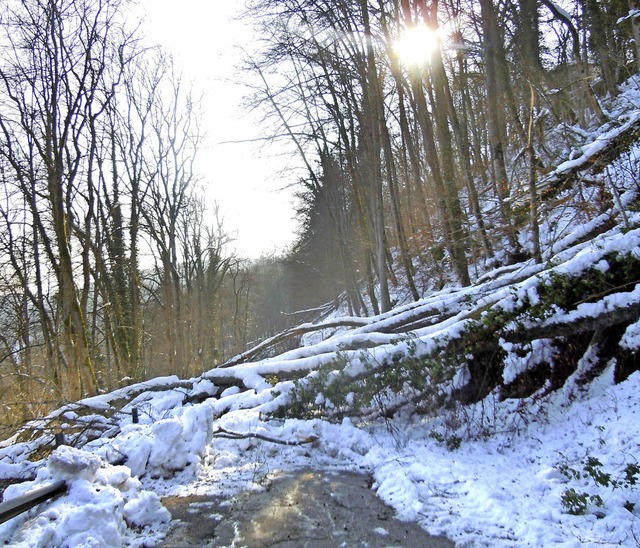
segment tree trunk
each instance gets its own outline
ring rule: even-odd
[[[531,81],[537,82],[542,70],[540,58],[540,29],[538,13],[538,0],[518,0],[519,8],[519,28],[520,34],[519,41],[523,65],[529,70]]]
[[[606,121],[606,117],[592,89],[589,81],[588,66],[581,53],[580,40],[578,32],[572,21],[568,19],[565,12],[558,9],[555,3],[551,0],[541,0],[544,5],[550,10],[554,17],[564,24],[572,38],[572,52],[575,63],[579,66],[580,78],[584,92],[587,98],[589,104],[601,124]]]
[[[504,130],[501,126],[498,102],[499,98],[498,93],[499,86],[496,63],[495,61],[498,55],[498,46],[497,42],[499,38],[493,0],[480,0],[481,7],[487,96],[487,113],[490,137],[490,145],[495,176],[501,215],[507,238],[513,253],[519,248],[512,222],[512,215],[510,203],[510,192],[504,152],[503,137]]]
[[[371,139],[369,144],[372,193],[374,218],[374,226],[376,246],[376,260],[377,272],[380,290],[381,312],[387,312],[391,307],[387,275],[386,256],[387,250],[384,211],[382,174],[380,165],[381,137],[381,126],[385,121],[379,117],[383,111],[382,100],[382,91],[375,63],[367,0],[360,0],[360,5],[362,12],[366,44],[367,68],[367,83],[365,97],[369,97],[365,103],[364,116],[371,119],[368,136],[366,133],[364,138]]]
[[[636,71],[640,71],[640,0],[628,0],[629,5],[629,9],[632,14],[630,18],[631,25],[634,42],[635,61],[636,65]]]
[[[602,2],[598,0],[583,0],[584,9],[589,28],[590,44],[601,71],[607,93],[612,97],[617,96],[617,83],[615,73],[617,66],[613,41],[610,37],[610,31],[607,27],[605,20],[606,15],[603,10]]]
[[[537,164],[538,164],[533,141],[533,134],[535,114],[535,91],[533,85],[530,84],[531,95],[530,108],[530,115],[529,122],[527,152],[529,168],[529,191],[530,213],[530,224],[532,233],[533,245],[533,255],[537,263],[542,263],[542,256],[540,242],[540,233],[538,219],[538,205],[539,201],[537,187]]]
[[[444,189],[446,193],[446,204],[450,226],[452,260],[460,283],[464,286],[470,285],[470,280],[466,255],[468,236],[463,223],[463,216],[456,184],[456,170],[448,114],[449,104],[445,87],[446,74],[438,51],[434,55],[432,70],[432,78],[434,83],[435,99],[434,113],[436,122],[438,141],[440,147],[441,167],[444,180]]]
[[[78,293],[73,274],[73,265],[69,243],[71,228],[64,206],[62,194],[62,170],[59,162],[54,158],[53,167],[49,170],[48,179],[48,189],[51,202],[54,230],[59,256],[57,276],[59,287],[60,318],[64,333],[65,348],[69,377],[70,393],[72,398],[79,399],[86,394],[95,394],[98,384],[89,351],[85,319],[80,305]]]

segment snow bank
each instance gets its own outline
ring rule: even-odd
[[[514,402],[491,403],[489,399],[480,403],[486,420],[494,420],[498,433],[476,441],[462,441],[459,449],[452,451],[429,437],[430,424],[417,422],[410,427],[410,432],[401,447],[392,436],[375,435],[379,445],[369,452],[363,460],[377,479],[374,487],[381,498],[395,508],[401,518],[419,521],[429,532],[445,535],[463,546],[526,546],[628,544],[638,533],[640,493],[636,486],[600,485],[584,470],[589,457],[597,458],[603,466],[595,468],[620,480],[627,465],[637,465],[640,405],[640,373],[635,373],[625,382],[614,386],[611,367],[582,395],[572,394],[573,403],[562,393],[552,394],[544,403],[549,411],[536,416],[545,406],[532,405],[519,432],[513,430]],[[579,496],[585,493],[601,497],[604,505],[588,504],[583,515],[572,515],[562,498],[572,488]]]
[[[86,445],[88,449],[96,448],[97,453],[103,456],[105,460],[112,462],[122,460],[131,470],[133,475],[140,476],[148,475],[154,478],[168,478],[189,466],[199,462],[211,437],[212,429],[213,412],[211,404],[205,403],[184,407],[172,407],[175,416],[161,419],[145,424],[128,424],[123,426],[120,433],[106,445],[98,441]],[[159,394],[157,398],[161,407],[167,402],[167,396]]]
[[[68,492],[47,505],[46,509],[39,513],[37,509],[21,515],[0,526],[0,540],[18,547],[51,546],[123,546],[130,527],[146,529],[148,535],[170,520],[170,514],[162,507],[159,497],[154,493],[143,490],[140,481],[132,476],[129,467],[108,465],[98,456],[82,450],[62,446],[54,451],[44,467],[40,469],[34,481],[9,486],[4,493],[4,500],[8,500],[32,490],[52,483],[57,480],[66,480],[68,487]]]

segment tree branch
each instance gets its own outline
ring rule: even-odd
[[[219,428],[213,433],[213,437],[217,437],[229,439],[246,439],[253,438],[273,443],[290,446],[297,446],[312,443],[318,439],[317,436],[311,435],[301,440],[282,440],[256,433],[248,432],[250,433],[240,433],[227,430],[223,428]]]

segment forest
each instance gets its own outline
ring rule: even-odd
[[[0,524],[0,542],[18,546],[152,546],[187,541],[199,530],[211,545],[263,545],[270,537],[290,546],[294,538],[346,545],[344,509],[361,525],[349,532],[373,546],[416,545],[390,532],[392,515],[453,546],[640,545],[640,358],[640,6],[636,0],[245,0],[241,17],[254,25],[256,41],[246,46],[238,75],[246,89],[244,108],[261,119],[261,141],[290,161],[281,186],[295,185],[298,234],[289,249],[251,261],[236,252],[220,207],[206,196],[207,182],[220,174],[197,171],[207,129],[198,92],[166,50],[148,43],[133,2],[126,0],[3,0],[0,15],[0,295],[0,484],[4,506],[53,484],[66,492]],[[365,492],[387,506],[381,511],[360,503],[347,478],[357,478]],[[310,496],[310,478],[326,487],[326,498]],[[330,525],[306,511],[311,500]]]
[[[540,224],[566,206],[576,223],[586,224],[613,207],[621,209],[622,177],[638,179],[638,161],[624,155],[638,138],[640,123],[633,122],[607,147],[561,173],[553,170],[593,131],[619,119],[609,108],[640,64],[640,19],[636,0],[447,0],[247,0],[245,16],[254,19],[261,46],[247,55],[243,69],[251,76],[246,105],[264,115],[265,137],[295,155],[304,168],[296,206],[301,228],[295,245],[281,255],[250,262],[233,252],[222,220],[203,198],[205,175],[193,169],[202,141],[198,99],[168,54],[144,42],[126,0],[4,0],[0,24],[0,174],[3,190],[0,206],[0,422],[7,430],[69,402],[162,375],[194,376],[229,362],[258,342],[306,321],[319,321],[338,308],[354,319],[380,314],[448,287],[475,285],[487,271],[530,259],[539,264],[556,241],[541,236]],[[410,60],[401,53],[401,37],[419,28],[435,37],[427,55]],[[624,160],[598,178],[592,174],[620,157]],[[285,350],[298,344],[300,332],[279,345]],[[565,236],[566,227],[558,227],[557,240]]]

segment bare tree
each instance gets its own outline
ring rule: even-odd
[[[119,47],[122,52],[122,34],[118,32],[119,2],[53,0],[46,1],[27,0],[9,4],[2,29],[3,55],[0,76],[5,95],[0,122],[3,141],[3,153],[21,192],[27,197],[35,233],[44,255],[38,257],[39,268],[51,271],[55,277],[57,296],[54,320],[56,332],[61,332],[63,345],[55,345],[55,356],[66,369],[70,396],[75,397],[98,390],[98,379],[92,358],[87,323],[90,269],[90,250],[93,226],[92,213],[95,195],[92,178],[96,153],[94,134],[95,123],[109,101],[113,87],[105,84],[107,64]]]
[[[184,260],[180,242],[180,233],[183,216],[192,208],[198,177],[194,170],[194,161],[202,138],[198,124],[198,105],[181,78],[174,70],[173,61],[161,56],[157,62],[164,63],[164,72],[159,89],[151,106],[149,121],[149,133],[144,158],[147,189],[144,202],[138,202],[139,213],[144,220],[144,229],[152,243],[156,271],[162,293],[160,298],[164,309],[165,334],[169,343],[169,368],[174,373],[185,373],[189,362],[183,313],[181,264]]]

